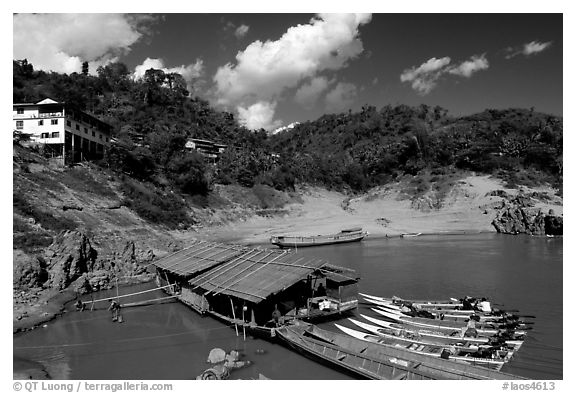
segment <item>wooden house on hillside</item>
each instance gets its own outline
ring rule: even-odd
[[[345,312],[357,308],[357,283],[359,279],[353,270],[331,265],[322,260],[302,256],[290,251],[253,248],[202,241],[196,241],[190,246],[155,262],[157,270],[157,284],[161,286],[170,285],[180,300],[202,314],[207,313],[228,322],[256,328],[268,329],[277,325],[272,316],[276,306],[282,315],[280,322],[295,319],[309,320]]]
[[[47,154],[53,157],[61,158],[64,163],[78,162],[87,159],[99,159],[103,157],[105,148],[109,145],[112,126],[96,118],[65,103],[47,98],[37,103],[13,103],[13,113],[14,131],[20,133],[28,135],[32,143],[42,146]]]

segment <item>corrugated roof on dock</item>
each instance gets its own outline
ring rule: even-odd
[[[326,261],[305,257],[300,254],[284,251],[265,249],[251,249],[243,255],[208,271],[189,281],[194,287],[199,287],[207,291],[205,295],[226,294],[255,303],[259,303],[271,295],[279,292],[293,285],[324,265]]]
[[[154,263],[155,266],[185,277],[197,273],[199,273],[230,260],[246,252],[247,248],[242,246],[195,240],[193,244],[186,248],[160,259]]]

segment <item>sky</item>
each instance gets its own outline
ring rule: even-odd
[[[89,61],[91,73],[95,73],[98,66],[117,61],[125,63],[136,80],[149,68],[182,73],[192,93],[210,101],[215,107],[234,113],[237,119],[249,128],[270,130],[296,122],[316,119],[324,114],[359,110],[365,105],[382,106],[396,104],[442,106],[453,115],[465,115],[491,108],[529,108],[556,115],[563,116],[563,17],[562,13],[510,14],[421,14],[383,13],[341,14],[269,13],[71,14],[22,14],[13,15],[13,59],[26,59],[37,69],[69,73],[79,72],[83,61]]]

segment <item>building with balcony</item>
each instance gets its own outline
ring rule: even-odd
[[[190,150],[194,150],[209,159],[213,162],[216,162],[221,154],[224,152],[227,147],[227,145],[217,143],[212,141],[200,139],[189,139],[185,145],[186,149]]]
[[[21,132],[30,136],[31,142],[37,145],[42,145],[46,153],[54,157],[61,157],[64,163],[77,162],[83,160],[98,159],[103,157],[105,148],[110,144],[111,126],[86,113],[72,108],[68,105],[47,98],[37,103],[21,103],[13,104],[13,112],[14,130]]]

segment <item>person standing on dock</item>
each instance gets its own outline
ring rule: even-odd
[[[121,320],[120,311],[121,306],[120,305],[116,300],[111,299],[110,301],[110,305],[108,309],[112,314],[112,322],[116,322]]]
[[[80,311],[80,312],[85,310],[85,305],[82,301],[81,299],[78,299],[75,305],[76,311]]]
[[[272,318],[274,323],[276,327],[280,326],[280,320],[282,316],[282,315],[278,308],[277,304],[275,304],[275,308],[272,314]]]

